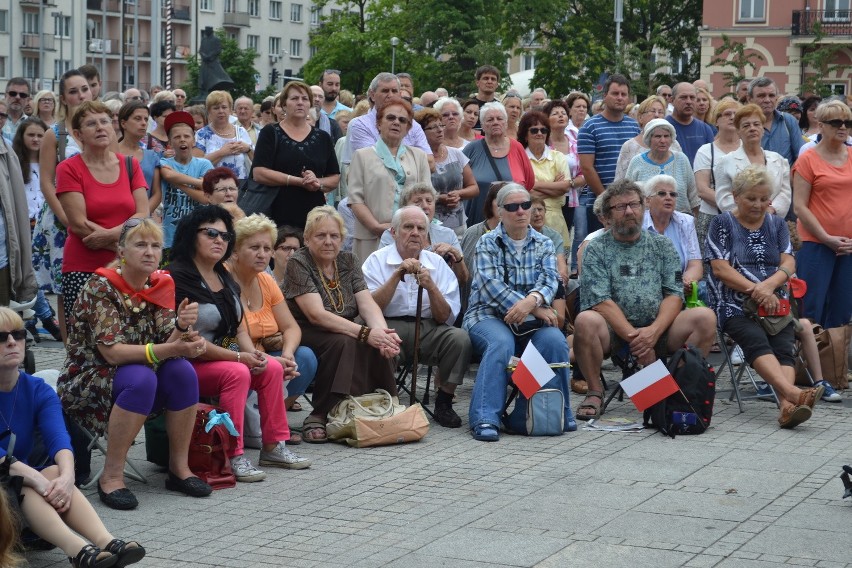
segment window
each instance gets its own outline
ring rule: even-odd
[[[315,57],[318,51],[317,47],[312,45],[309,48],[309,57],[311,58]]]
[[[843,21],[848,22],[850,19],[850,0],[825,0],[825,21]]]
[[[123,68],[123,85],[135,86],[136,82],[134,72],[134,68],[133,64],[125,64]]]
[[[290,21],[296,23],[302,23],[302,5],[294,3],[291,6]]]
[[[521,67],[521,71],[531,70],[535,68],[535,53],[525,53],[522,60]]]
[[[202,11],[210,12],[214,11],[214,0],[199,0],[199,10]]]
[[[0,78],[4,78],[7,77],[7,57],[5,56],[0,56]]]
[[[301,58],[301,48],[302,40],[298,39],[290,39],[290,58]]]
[[[765,21],[765,0],[740,0],[739,21]]]
[[[68,38],[71,37],[71,16],[59,16],[54,19],[55,23],[55,36],[58,37]]]
[[[228,39],[238,43],[238,32],[228,32],[227,35]]]
[[[252,49],[257,52],[259,52],[259,39],[260,39],[258,35],[247,35],[246,41],[246,45],[247,49]]]
[[[87,39],[91,39],[102,38],[101,27],[101,22],[100,18],[94,20],[94,25],[90,31],[87,26]]]
[[[4,33],[8,32],[8,26],[9,10],[0,10],[0,33]]]
[[[270,19],[275,20],[282,20],[282,2],[274,0],[270,0]]]
[[[39,12],[24,12],[23,31],[25,33],[32,34],[36,34],[40,33],[39,16]],[[33,77],[38,76],[37,75],[30,75]]]
[[[71,60],[60,60],[56,59],[58,60],[54,60],[54,78],[58,80],[65,72],[71,69]]]
[[[846,83],[830,83],[829,86],[831,90],[832,95],[836,95],[845,96],[847,91],[847,87]]]
[[[269,56],[276,56],[280,55],[281,49],[281,37],[269,37]]]
[[[260,17],[260,0],[249,0],[249,15],[253,17]]]
[[[317,26],[320,25],[322,17],[322,7],[318,6],[313,6],[311,9],[311,25]]]
[[[39,73],[39,59],[36,57],[23,57],[23,71],[22,75],[25,77],[38,77]]]
[[[672,68],[671,69],[672,74],[678,75],[682,75],[687,74],[689,70],[690,60],[689,53],[682,53],[681,55],[674,58],[671,63]]]

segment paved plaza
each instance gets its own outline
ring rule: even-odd
[[[266,481],[215,492],[207,499],[195,499],[164,490],[164,471],[145,461],[143,433],[130,452],[148,478],[148,485],[129,481],[141,504],[134,512],[113,511],[100,504],[95,489],[86,492],[111,531],[118,537],[140,540],[149,552],[139,567],[439,567],[460,568],[517,566],[662,567],[672,566],[757,568],[779,566],[852,567],[852,500],[842,501],[841,465],[852,462],[852,403],[818,405],[812,419],[792,432],[777,428],[777,410],[771,402],[747,401],[745,414],[720,393],[711,429],[705,435],[670,439],[652,431],[635,434],[580,431],[549,439],[504,435],[498,443],[474,442],[466,428],[451,430],[434,425],[423,442],[375,449],[354,449],[334,444],[298,446],[295,451],[313,460],[312,468],[298,472],[268,468]],[[59,343],[45,341],[35,348],[38,369],[61,368],[65,355]],[[59,550],[29,553],[27,559],[32,567],[69,566]],[[465,421],[473,376],[458,391],[456,408]],[[606,416],[639,417],[630,401],[612,404]],[[291,413],[291,424],[298,427],[307,413]],[[256,464],[257,449],[246,451]]]

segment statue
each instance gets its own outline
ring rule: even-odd
[[[234,87],[234,83],[222,66],[219,60],[219,56],[222,50],[221,40],[215,35],[212,27],[206,26],[202,32],[202,38],[199,51],[201,58],[199,77],[199,97],[205,98],[211,91],[220,90],[231,91]]]

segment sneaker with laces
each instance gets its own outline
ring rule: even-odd
[[[815,383],[815,387],[820,385],[824,387],[824,391],[821,400],[827,402],[842,402],[842,396],[825,380],[823,380]]]
[[[744,361],[744,355],[739,345],[735,345],[731,351],[730,355],[731,363],[736,366],[741,365]]]
[[[254,467],[250,460],[243,455],[233,457],[230,461],[233,472],[234,471],[237,481],[242,482],[258,482],[264,480],[266,476],[266,473]]]
[[[283,442],[279,442],[277,446],[269,452],[261,451],[259,461],[260,465],[279,467],[289,469],[305,469],[310,467],[312,463],[309,459],[299,456],[287,448]]]

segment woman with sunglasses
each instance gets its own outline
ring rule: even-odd
[[[262,435],[260,465],[293,469],[309,468],[312,462],[293,453],[284,444],[291,438],[285,408],[283,389],[284,371],[280,362],[256,348],[248,332],[240,299],[241,289],[224,265],[234,249],[234,232],[232,215],[222,207],[214,205],[200,205],[178,223],[171,252],[170,272],[176,283],[176,300],[198,303],[198,317],[194,327],[206,341],[204,354],[191,362],[197,373],[200,396],[219,398],[218,406],[229,413],[239,434],[236,445],[229,450],[230,462],[238,482],[254,482],[263,480],[267,475],[255,467],[250,459],[244,455],[243,429],[246,402],[249,389],[257,391]]]
[[[23,477],[20,511],[24,521],[35,534],[61,549],[69,558],[73,567],[106,568],[120,562],[122,566],[141,561],[146,551],[138,542],[115,539],[106,528],[87,498],[75,487],[74,458],[62,414],[62,408],[55,392],[42,380],[18,370],[24,359],[26,331],[19,315],[7,307],[0,307],[0,429],[11,434],[0,439],[0,462],[11,461],[10,475]],[[39,434],[55,464],[39,471],[28,465],[27,459]],[[0,490],[5,493],[7,488],[3,486]]]
[[[509,183],[497,192],[496,204],[500,221],[496,228],[481,237],[476,246],[475,270],[468,309],[464,317],[463,328],[468,331],[474,348],[481,360],[470,403],[469,421],[474,439],[481,441],[499,441],[500,417],[506,395],[509,375],[505,367],[513,355],[520,355],[531,340],[547,363],[568,362],[569,352],[565,337],[559,329],[557,314],[552,305],[558,286],[555,249],[552,241],[530,227],[532,203],[530,193],[519,184]],[[569,406],[568,368],[555,369],[556,376],[544,387],[561,389],[564,397],[564,431],[576,430],[576,423]],[[521,395],[505,425],[509,430],[522,431],[526,419],[526,399]]]
[[[66,368],[58,379],[58,391],[65,411],[73,420],[95,434],[110,433],[103,473],[98,482],[98,497],[109,507],[121,510],[134,509],[139,503],[124,482],[124,468],[128,450],[150,413],[165,410],[170,454],[166,488],[197,497],[209,495],[213,489],[192,474],[187,464],[187,454],[196,414],[198,386],[195,372],[187,360],[203,355],[207,343],[198,333],[185,331],[197,320],[197,305],[184,301],[176,309],[174,280],[158,270],[163,248],[163,231],[152,219],[132,218],[123,225],[118,242],[118,259],[106,268],[98,268],[82,289],[70,318]]]
[[[413,110],[409,103],[398,97],[392,97],[375,114],[380,137],[373,146],[359,149],[353,154],[348,176],[349,206],[356,219],[353,244],[353,251],[362,261],[379,248],[380,239],[385,230],[389,229],[392,215],[400,206],[400,197],[403,189],[415,183],[430,181],[431,175],[427,155],[421,149],[403,144],[403,140],[410,130],[413,120]]]
[[[802,239],[802,246],[797,256],[798,275],[809,283],[804,300],[804,316],[828,328],[845,326],[852,316],[852,297],[849,293],[849,283],[852,279],[852,198],[849,192],[849,181],[852,177],[852,147],[845,145],[852,130],[852,111],[841,101],[831,101],[818,106],[815,119],[820,123],[822,138],[817,145],[799,156],[793,170],[793,182],[795,211],[798,216],[798,231]]]

